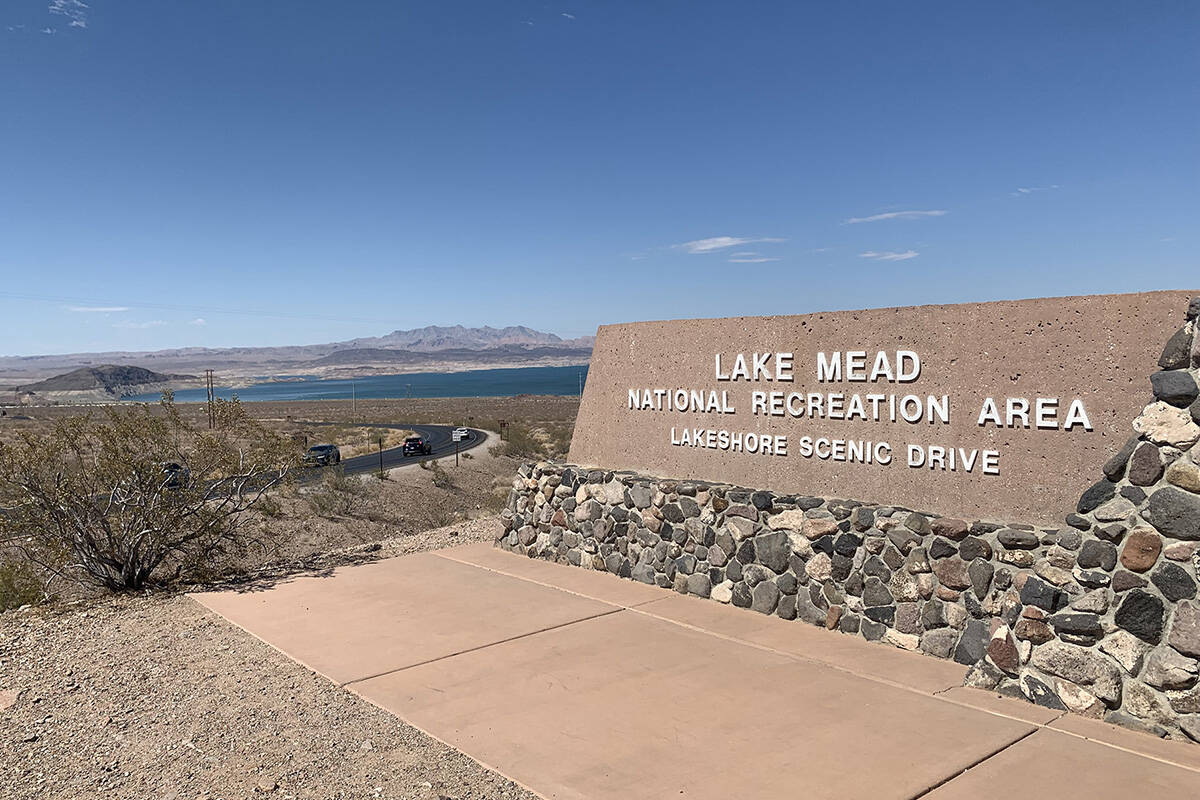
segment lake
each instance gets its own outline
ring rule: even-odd
[[[291,381],[267,381],[239,388],[217,387],[218,396],[227,399],[235,393],[241,401],[254,402],[348,399],[353,396],[366,399],[477,397],[506,397],[521,394],[576,396],[587,374],[587,366],[537,367],[477,370],[448,373],[421,373],[375,376],[352,379],[327,379],[309,378]],[[198,388],[178,390],[174,395],[177,402],[205,402],[207,390]],[[155,402],[160,398],[160,394],[144,394],[125,398],[130,401]]]

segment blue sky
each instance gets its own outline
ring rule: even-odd
[[[643,319],[763,314],[1197,286],[1200,206],[1200,4],[1192,2],[583,2],[326,2],[5,0],[0,9],[0,309],[7,324],[0,354],[322,342],[432,324],[524,324],[570,336],[593,333],[597,324]]]

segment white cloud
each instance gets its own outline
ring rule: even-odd
[[[868,251],[860,253],[860,257],[884,261],[901,261],[915,258],[920,254],[916,251],[908,250],[903,252],[883,251]]]
[[[203,326],[207,325],[206,319],[202,318],[196,318],[188,322],[189,325],[194,326]]]
[[[49,27],[41,29],[40,33],[47,35],[53,35],[56,33],[56,29]]]
[[[1033,193],[1053,190],[1057,190],[1060,185],[1054,185],[1035,187],[1020,187],[1011,195],[1018,196],[1028,195]]]
[[[734,254],[734,256],[728,259],[729,263],[759,263],[772,262],[780,260],[779,258],[758,256],[746,257],[736,257],[738,254]]]
[[[843,224],[855,224],[898,219],[915,219],[927,217],[939,217],[948,214],[946,210],[937,209],[933,210],[910,210],[882,213],[865,217],[853,217],[845,220]]]
[[[719,236],[672,245],[673,249],[681,249],[690,254],[699,254],[713,252],[722,249],[756,243],[777,243],[786,241],[786,239],[773,237],[748,238],[724,236]]]
[[[576,18],[575,15],[569,13],[563,12],[562,11],[562,16],[569,19],[573,20]]]
[[[88,306],[70,305],[65,307],[65,310],[76,313],[116,313],[129,311],[130,307],[118,306]]]
[[[168,323],[162,320],[153,320],[141,322],[126,321],[115,322],[111,327],[123,329],[146,329],[164,326]]]
[[[65,16],[69,21],[69,27],[87,28],[88,22],[87,13],[88,5],[80,0],[50,0],[48,8],[49,13]]]

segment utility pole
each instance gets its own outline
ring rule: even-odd
[[[206,369],[206,390],[207,398],[208,426],[211,431],[215,426],[215,407],[214,409],[215,395],[213,373],[213,369]]]
[[[379,453],[379,467],[380,477],[383,478],[384,474],[383,456],[382,451],[383,438],[381,435],[378,439]]]
[[[460,441],[456,439],[455,442],[455,459],[456,469],[459,465],[459,453]]]

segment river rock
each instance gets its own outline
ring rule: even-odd
[[[1162,540],[1154,530],[1146,527],[1139,527],[1131,532],[1126,539],[1121,555],[1121,564],[1133,572],[1144,572],[1150,569],[1157,560],[1162,548]]]

